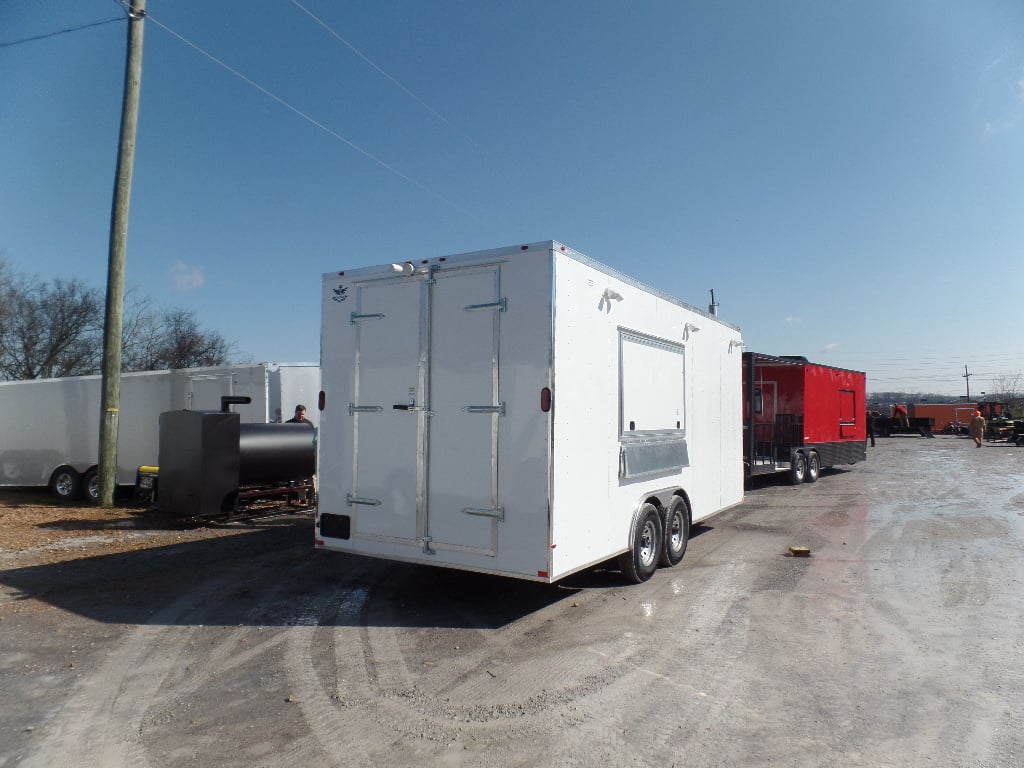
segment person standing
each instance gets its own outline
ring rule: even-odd
[[[875,422],[875,414],[871,411],[866,411],[867,436],[870,441],[870,447],[876,447]]]
[[[982,441],[985,433],[986,421],[983,417],[980,411],[976,410],[969,423],[969,433],[978,448],[982,447]]]
[[[295,407],[294,417],[286,421],[285,423],[292,424],[292,423],[303,424],[313,427],[314,426],[306,417],[306,413],[307,409],[305,405],[297,404]]]

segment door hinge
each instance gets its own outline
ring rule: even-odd
[[[502,312],[507,311],[507,299],[503,297],[495,302],[469,305],[464,308],[465,311],[475,311],[496,310]]]
[[[500,506],[490,508],[462,508],[463,513],[476,516],[489,517],[496,519],[501,523],[504,519],[504,508]]]
[[[363,314],[352,312],[350,315],[350,324],[355,324],[359,321],[373,319],[383,319],[386,315],[382,313],[371,313]]]
[[[356,413],[371,413],[382,412],[382,407],[374,405],[358,406],[350,402],[348,406],[349,415],[352,415]]]
[[[377,499],[353,496],[349,492],[346,496],[346,505],[351,506],[356,505],[381,506],[381,501]]]
[[[505,414],[505,402],[501,402],[495,405],[475,405],[463,406],[462,411],[469,413],[497,413],[503,417]]]

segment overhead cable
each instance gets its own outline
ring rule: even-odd
[[[292,105],[283,99],[208,52],[159,21],[150,14],[146,17],[148,22],[154,24],[246,83],[335,139],[341,142],[398,177],[447,204],[463,212],[467,212],[463,207],[402,172],[396,168]]]

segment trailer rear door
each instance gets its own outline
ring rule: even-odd
[[[355,401],[352,421],[355,452],[353,536],[414,541],[425,549],[454,549],[495,555],[502,509],[498,501],[498,427],[504,408],[498,397],[500,315],[503,309],[497,264],[363,283],[357,289],[355,376]]]

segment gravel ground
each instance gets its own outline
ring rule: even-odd
[[[29,493],[0,493],[0,766],[343,766],[418,765],[445,766],[1024,766],[1024,474],[1024,449],[941,437],[880,439],[865,464],[825,473],[819,483],[793,487],[773,481],[755,483],[743,504],[695,528],[684,562],[641,585],[625,585],[615,570],[598,568],[551,586],[314,551],[308,512],[199,528],[134,510],[60,506]],[[809,558],[789,557],[789,546],[810,547]]]

